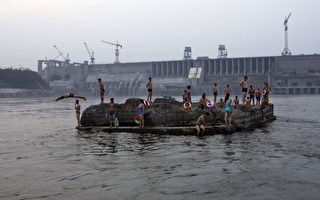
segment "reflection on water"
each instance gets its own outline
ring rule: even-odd
[[[72,99],[52,104],[52,99],[0,99],[0,174],[0,199],[318,199],[318,192],[320,188],[320,153],[319,96],[297,96],[285,97],[277,96],[272,98],[278,120],[257,130],[226,135],[206,136],[200,139],[193,136],[177,136],[127,133],[79,133],[74,129],[75,119]],[[81,102],[83,108],[99,101],[90,99],[86,102]],[[313,102],[313,105],[303,106],[304,102]]]

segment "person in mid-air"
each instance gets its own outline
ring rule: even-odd
[[[83,96],[74,95],[73,93],[67,93],[61,96],[54,100],[57,101],[67,98],[78,98],[82,99],[86,101],[86,98]]]
[[[101,105],[104,101],[104,95],[105,93],[104,84],[101,79],[102,78],[98,78],[99,87],[100,93]]]

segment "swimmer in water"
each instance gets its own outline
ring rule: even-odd
[[[144,128],[144,117],[145,111],[144,106],[145,108],[144,101],[143,99],[140,99],[140,103],[138,107],[139,124],[139,128]]]
[[[80,114],[81,106],[78,99],[76,100],[75,101],[75,108],[76,114],[77,124],[78,126],[76,127],[80,127],[81,126],[80,119]]]
[[[196,122],[197,136],[201,136],[199,135],[203,136],[205,131],[205,118],[210,115],[209,114],[208,112],[205,113],[199,116]]]
[[[104,101],[104,95],[105,93],[104,84],[101,79],[100,77],[98,80],[100,93],[101,105]]]
[[[247,95],[248,90],[247,85],[248,76],[244,76],[244,78],[240,83],[241,88],[242,86],[242,103],[245,104],[245,100]]]
[[[226,126],[231,125],[232,108],[231,106],[232,104],[232,99],[229,99],[229,101],[225,103],[225,118],[224,116],[225,124],[228,125]]]
[[[214,98],[214,103],[217,103],[218,90],[217,83],[214,83],[214,87],[212,89],[213,94]]]
[[[108,104],[108,109],[109,113],[107,114],[109,114],[110,128],[114,127],[113,126],[113,123],[115,118],[116,112],[116,104],[114,102],[114,98],[110,98],[110,102]]]

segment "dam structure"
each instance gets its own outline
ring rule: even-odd
[[[205,92],[211,95],[211,89],[214,83],[218,83],[219,89],[219,95],[223,94],[224,89],[228,83],[235,94],[241,94],[239,83],[246,74],[249,78],[248,84],[261,89],[266,80],[272,88],[272,94],[320,94],[320,54],[313,54],[310,55],[274,56],[252,57],[224,58],[219,58],[199,57],[195,59],[188,58],[179,60],[161,61],[119,63],[105,64],[89,64],[87,60],[82,63],[69,63],[64,61],[52,60],[38,60],[38,73],[51,86],[49,87],[59,93],[66,92],[83,92],[94,95],[98,95],[97,79],[100,77],[105,84],[106,91],[106,95],[112,96],[146,95],[146,83],[149,77],[152,77],[154,95],[180,95],[187,85],[192,85],[192,94],[199,95]]]

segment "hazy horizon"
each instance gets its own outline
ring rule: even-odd
[[[37,60],[46,58],[51,59],[58,55],[53,45],[70,54],[71,62],[82,62],[90,59],[82,42],[87,42],[91,50],[95,52],[96,63],[112,63],[114,59],[114,47],[100,42],[102,40],[113,42],[117,41],[124,46],[120,51],[120,62],[132,62],[160,60],[174,60],[182,58],[184,46],[192,46],[192,57],[205,56],[216,59],[218,44],[225,44],[230,57],[280,55],[284,47],[284,32],[283,19],[292,11],[292,15],[289,21],[289,48],[294,55],[320,53],[320,28],[316,23],[320,18],[317,13],[320,3],[315,0],[300,1],[296,0],[263,0],[259,1],[249,0],[218,1],[214,0],[177,0],[173,1],[165,0],[90,0],[0,0],[0,22],[3,28],[0,33],[0,67],[25,67],[37,70]]]

